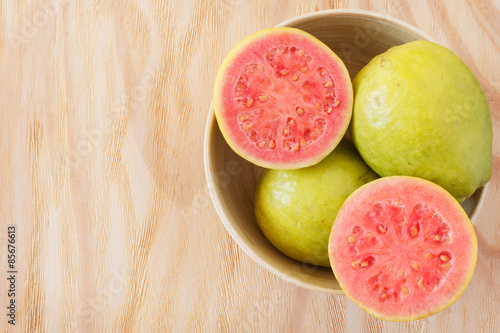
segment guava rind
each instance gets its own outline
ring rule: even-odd
[[[225,140],[232,150],[243,158],[252,163],[265,168],[280,169],[294,169],[306,167],[316,164],[328,155],[338,144],[347,130],[352,115],[353,93],[351,80],[347,69],[341,59],[325,44],[310,34],[299,29],[286,27],[277,27],[262,30],[247,37],[235,46],[226,57],[219,68],[215,81],[213,105],[214,113],[220,130]],[[254,145],[250,144],[237,126],[236,117],[232,112],[231,102],[233,98],[230,93],[236,83],[239,71],[247,64],[249,54],[254,55],[257,49],[265,43],[276,47],[286,45],[292,46],[295,40],[304,47],[306,52],[315,54],[320,58],[326,61],[324,65],[334,77],[335,92],[340,104],[333,112],[331,119],[327,121],[327,127],[319,140],[294,152],[286,152],[277,148],[268,152],[256,149]],[[300,125],[300,120],[295,119]],[[265,55],[259,54],[261,58]]]
[[[328,267],[329,263],[328,250],[328,241],[331,227],[338,211],[345,199],[358,187],[378,177],[362,160],[351,142],[342,141],[332,153],[319,163],[311,167],[294,170],[266,170],[257,187],[255,201],[255,214],[258,225],[268,240],[279,250],[291,258],[311,264]]]
[[[428,41],[417,41],[394,47],[376,57],[358,73],[353,82],[355,97],[350,132],[352,139],[363,158],[370,167],[381,176],[402,175],[416,176],[430,180],[445,188],[456,198],[461,201],[473,194],[475,190],[488,182],[492,174],[492,121],[486,97],[477,79],[463,61],[447,48]]]
[[[347,296],[357,305],[371,315],[383,320],[394,321],[408,321],[426,318],[447,308],[455,302],[464,292],[473,275],[477,260],[478,246],[475,231],[466,213],[451,194],[438,185],[425,179],[407,176],[392,176],[378,179],[360,187],[347,198],[339,211],[331,231],[329,243],[329,251],[331,266],[339,284]],[[429,297],[430,302],[421,302],[418,296],[418,288],[414,288],[417,293],[417,301],[397,304],[388,310],[379,303],[380,307],[375,306],[373,297],[363,300],[363,295],[366,291],[364,285],[367,281],[362,278],[380,272],[380,268],[375,267],[372,271],[360,272],[357,277],[351,270],[355,270],[350,261],[348,248],[348,238],[355,225],[362,225],[368,210],[372,205],[388,200],[401,204],[406,207],[402,233],[407,232],[404,225],[408,221],[412,205],[424,203],[436,209],[438,214],[451,226],[450,231],[452,238],[445,242],[444,247],[456,256],[460,262],[455,264],[453,272],[437,291],[420,293]],[[399,260],[389,261],[390,271],[397,272],[402,261],[409,266],[411,262],[410,258],[417,258],[424,253],[412,253],[417,246],[413,240],[409,252],[407,243],[406,253],[398,253],[402,249],[397,247],[391,248],[384,247],[378,242],[376,246],[379,256],[395,256]],[[411,269],[406,271],[406,277],[420,275]],[[426,246],[425,234],[418,239],[420,245]],[[390,242],[395,242],[395,233],[389,236]],[[407,309],[414,310],[407,313]]]

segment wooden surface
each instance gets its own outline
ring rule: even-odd
[[[87,0],[2,0],[0,4],[0,245],[0,331],[5,332],[353,332],[500,332],[500,138],[500,4],[497,0],[463,1],[399,1],[223,0],[205,1]],[[368,9],[409,22],[457,53],[479,78],[490,103],[494,125],[494,174],[475,224],[479,245],[479,258],[474,277],[464,295],[448,309],[428,319],[410,323],[388,323],[370,317],[343,296],[328,295],[303,289],[281,280],[256,264],[236,246],[218,219],[209,197],[203,169],[203,133],[213,91],[213,82],[219,64],[232,46],[249,34],[303,13],[330,8]],[[8,225],[16,228],[15,288],[16,326],[8,324],[9,287],[8,275]]]

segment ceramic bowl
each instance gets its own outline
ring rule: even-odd
[[[335,294],[344,294],[333,274],[331,269],[309,265],[290,258],[278,251],[264,236],[257,225],[254,215],[254,193],[263,169],[241,158],[227,145],[220,131],[211,107],[208,117],[205,134],[204,151],[205,172],[211,197],[217,212],[224,226],[240,247],[257,263],[285,280],[309,289]],[[417,40],[434,40],[418,29],[402,21],[372,12],[356,10],[326,10],[312,13],[285,21],[279,25],[298,28],[308,32],[329,46],[344,62],[352,79],[373,57],[394,46]],[[474,222],[474,213],[481,201],[483,190],[479,190],[462,204]]]

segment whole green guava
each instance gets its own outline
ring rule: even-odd
[[[328,243],[331,227],[342,204],[349,195],[359,187],[378,177],[362,160],[352,143],[343,140],[330,155],[314,166],[293,170],[273,170],[269,169],[265,171],[257,187],[255,201],[255,214],[258,225],[268,240],[279,250],[290,257],[310,264],[329,267]]]
[[[358,74],[353,81],[355,95],[353,117],[350,126],[350,134],[358,150],[365,161],[379,176],[406,175],[420,177],[434,182],[448,190],[457,200],[461,201],[473,194],[475,190],[488,182],[492,173],[492,121],[486,97],[477,79],[463,61],[450,50],[435,43],[424,41],[417,41],[394,47],[372,59]]]

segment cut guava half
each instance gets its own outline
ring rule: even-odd
[[[472,225],[468,217],[456,200],[446,190],[431,182],[420,178],[405,176],[393,176],[378,179],[367,184],[354,191],[344,203],[340,210],[332,227],[329,242],[329,256],[332,269],[342,289],[353,302],[372,315],[381,319],[395,321],[405,321],[425,318],[446,308],[459,298],[464,291],[473,274],[477,258],[477,239]]]
[[[281,27],[263,30],[248,37],[238,44],[229,54],[223,62],[216,77],[213,105],[216,118],[220,129],[229,146],[238,154],[252,163],[266,168],[279,169],[294,169],[314,165],[328,155],[337,145],[345,133],[351,118],[353,97],[352,85],[347,69],[339,57],[323,43],[311,35],[299,29]]]

